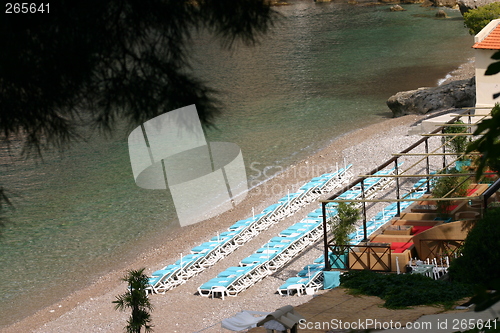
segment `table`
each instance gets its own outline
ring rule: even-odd
[[[423,265],[411,266],[412,270],[411,274],[419,274],[426,275],[432,278],[433,277],[433,273],[434,265],[430,265],[422,264]]]
[[[412,226],[406,225],[390,225],[385,229],[383,233],[387,235],[409,235],[411,234]]]

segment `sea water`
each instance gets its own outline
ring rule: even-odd
[[[215,120],[216,128],[206,130],[207,141],[222,141],[236,143],[242,150],[250,185],[259,183],[274,174],[261,171],[285,168],[318,150],[340,135],[392,116],[384,102],[394,93],[424,86],[433,86],[449,72],[472,56],[472,42],[459,12],[447,9],[448,19],[435,19],[436,9],[407,4],[405,12],[390,12],[387,5],[370,6],[297,1],[288,6],[276,7],[281,17],[273,32],[254,47],[239,46],[231,51],[223,50],[207,36],[197,36],[192,50],[194,71],[221,93],[217,96],[224,105],[224,113]],[[130,164],[127,143],[128,129],[119,125],[113,137],[89,131],[83,133],[87,140],[76,143],[64,152],[46,151],[42,160],[26,160],[19,157],[17,145],[0,151],[0,184],[8,190],[16,210],[7,214],[9,221],[2,229],[0,244],[0,327],[11,323],[77,289],[137,253],[137,249],[151,234],[168,233],[177,223],[171,197],[166,191],[148,191],[135,186]]]

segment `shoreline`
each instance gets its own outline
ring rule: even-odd
[[[405,137],[409,126],[424,117],[411,115],[405,117],[389,119],[343,135],[335,140],[328,146],[301,162],[296,164],[249,193],[246,199],[234,209],[206,222],[174,230],[168,237],[162,235],[151,238],[151,244],[162,244],[140,254],[126,269],[136,269],[145,266],[147,275],[178,259],[180,253],[187,253],[190,249],[228,227],[236,220],[250,216],[252,207],[258,212],[283,196],[282,192],[274,194],[269,189],[280,187],[286,188],[291,183],[304,183],[313,176],[308,173],[309,165],[335,169],[335,163],[342,165],[345,156],[347,163],[353,163],[353,171],[355,175],[371,170],[379,162],[388,158],[393,151],[406,148]],[[152,314],[154,324],[159,332],[164,331],[172,332],[178,327],[177,332],[185,332],[203,329],[243,309],[270,311],[284,305],[298,305],[310,300],[313,296],[293,297],[282,297],[274,293],[277,287],[288,277],[294,275],[291,271],[297,270],[321,254],[321,248],[312,249],[282,270],[283,278],[279,274],[265,279],[238,296],[224,301],[217,299],[209,299],[195,295],[196,287],[207,281],[226,267],[235,265],[266,241],[266,231],[226,258],[184,284],[162,295],[151,296],[155,309]],[[115,270],[97,279],[92,285],[76,291],[60,301],[2,330],[2,332],[93,332],[103,329],[108,332],[121,332],[128,314],[115,311],[111,303],[115,296],[124,292],[125,286],[119,281],[126,270]],[[183,325],[184,312],[175,309],[197,309],[191,316],[199,315],[199,319]],[[373,140],[386,139],[396,141],[402,147],[383,145],[373,146]],[[309,212],[302,210],[286,223],[291,225]],[[271,234],[287,227],[281,224],[269,229]],[[215,306],[219,309],[211,316],[203,313]],[[262,309],[261,298],[266,296],[266,309]],[[406,137],[407,142],[414,141],[414,137]],[[386,146],[384,154],[379,151],[382,146]],[[178,250],[172,254],[172,247]],[[362,155],[359,150],[365,150]]]
[[[409,126],[428,116],[409,115],[401,118],[393,118],[341,135],[333,140],[325,147],[300,162],[293,165],[250,191],[244,201],[233,209],[205,222],[153,235],[139,247],[139,251],[133,254],[134,258],[123,263],[123,269],[115,269],[98,278],[92,284],[77,289],[61,300],[9,326],[2,328],[0,332],[92,332],[97,331],[122,332],[128,315],[114,310],[111,301],[119,294],[124,293],[125,287],[120,281],[127,269],[147,268],[145,272],[149,274],[158,269],[177,260],[181,253],[188,253],[191,248],[207,240],[218,232],[223,231],[237,220],[251,216],[253,206],[257,213],[286,194],[287,188],[294,192],[300,185],[316,175],[335,169],[336,162],[343,166],[344,157],[347,163],[352,163],[355,176],[371,169],[379,162],[388,158],[390,153],[406,148],[406,141],[415,141],[415,137],[405,139]],[[234,298],[218,299],[213,300],[194,295],[197,286],[207,281],[226,267],[235,265],[265,241],[266,236],[262,234],[242,247],[226,258],[186,283],[163,295],[155,295],[151,297],[155,309],[152,314],[156,332],[185,332],[203,329],[244,309],[251,310],[272,311],[281,306],[290,304],[295,306],[311,300],[313,296],[291,297],[282,298],[274,294],[281,280],[293,275],[292,271],[301,267],[313,257],[317,257],[321,250],[316,246],[296,259],[285,268]],[[462,67],[450,73],[453,79],[460,79],[468,69],[460,71]],[[293,224],[309,211],[302,210],[286,223]],[[374,140],[388,140],[390,147],[384,148],[382,144],[374,145]],[[270,234],[285,228],[284,223],[269,230]],[[186,309],[190,316],[190,323],[186,323]],[[266,302],[261,301],[266,296]]]

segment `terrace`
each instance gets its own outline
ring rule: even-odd
[[[478,157],[476,153],[466,154],[452,149],[454,141],[472,137],[473,130],[477,123],[487,115],[475,116],[470,109],[465,112],[452,118],[447,123],[439,123],[433,132],[426,134],[417,142],[365,175],[361,175],[344,189],[321,201],[323,214],[323,234],[325,270],[339,269],[344,270],[369,270],[401,273],[411,267],[415,271],[439,278],[453,259],[457,256],[470,228],[484,213],[488,206],[497,204],[497,191],[500,186],[500,182],[496,173],[486,172],[482,179],[476,182],[475,177],[474,163],[466,162]],[[338,218],[327,213],[341,202],[351,203],[361,211],[361,219],[357,233],[350,244],[335,244],[331,238],[330,230],[335,227]],[[365,194],[365,186],[375,175],[376,171],[384,168],[394,164],[395,173],[386,177],[393,178],[395,185],[378,199],[370,199]],[[341,194],[352,188],[360,188],[362,192],[361,199],[345,199]],[[455,187],[445,191],[442,195],[436,195],[440,183],[453,182]],[[421,269],[423,263],[432,264],[433,270]],[[406,166],[409,161],[410,166],[403,170],[402,163]],[[461,194],[457,195],[459,188],[463,188]]]

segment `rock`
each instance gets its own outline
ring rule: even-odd
[[[434,3],[429,0],[425,0],[421,5],[421,7],[433,7],[434,5]]]
[[[475,77],[468,79],[455,81],[441,86],[430,88],[421,88],[414,90],[404,92],[400,92],[390,97],[386,102],[395,117],[411,114],[425,114],[434,111],[453,108],[470,107],[475,106]]]
[[[435,7],[447,7],[452,8],[457,6],[457,0],[431,0],[433,3]]]
[[[435,16],[439,18],[448,18],[448,16],[444,10],[439,10],[437,11]]]
[[[390,11],[405,11],[405,9],[399,5],[395,5],[391,7],[390,6]]]
[[[425,7],[446,7],[454,9],[459,9],[459,4],[458,6],[457,0],[425,0],[422,6]]]

